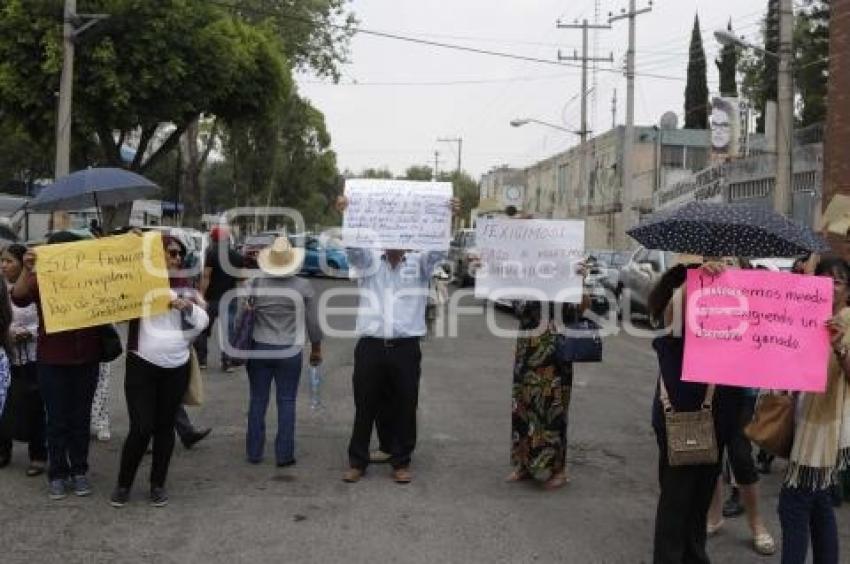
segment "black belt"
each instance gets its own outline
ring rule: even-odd
[[[420,337],[404,337],[398,338],[388,339],[373,337],[361,337],[365,340],[371,342],[379,343],[386,348],[394,348],[406,344],[419,341]]]

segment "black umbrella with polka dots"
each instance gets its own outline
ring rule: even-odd
[[[697,202],[690,202],[674,209],[657,212],[627,232],[634,239],[647,248],[696,255],[720,257],[734,256],[743,257],[792,257],[814,252],[826,252],[829,248],[825,240],[808,228],[777,213],[767,206],[748,204],[739,205]]]

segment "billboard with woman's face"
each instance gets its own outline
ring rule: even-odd
[[[716,97],[712,99],[712,112],[710,118],[712,151],[715,158],[738,157],[740,152],[740,114],[738,98]]]

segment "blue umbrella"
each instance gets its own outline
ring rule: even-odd
[[[792,257],[814,252],[820,253],[829,250],[827,243],[810,229],[777,213],[767,206],[755,204],[731,204],[692,202],[673,209],[657,212],[626,233],[647,248],[686,254],[720,257]]]
[[[75,172],[59,179],[54,183],[43,188],[37,197],[27,204],[30,210],[42,211],[75,210],[92,207],[111,206],[136,200],[156,193],[160,189],[157,185],[142,176],[120,168],[90,168]]]

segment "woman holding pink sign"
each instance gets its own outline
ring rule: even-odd
[[[815,269],[815,276],[830,276],[833,280],[833,317],[825,323],[830,333],[832,352],[829,361],[826,393],[800,393],[797,400],[794,441],[779,500],[778,510],[782,531],[782,564],[805,564],[811,538],[814,564],[837,564],[839,560],[839,546],[836,520],[831,495],[831,488],[837,484],[839,474],[850,466],[850,389],[848,383],[850,372],[850,333],[850,311],[847,307],[850,270],[846,262],[838,258],[822,259]]]

